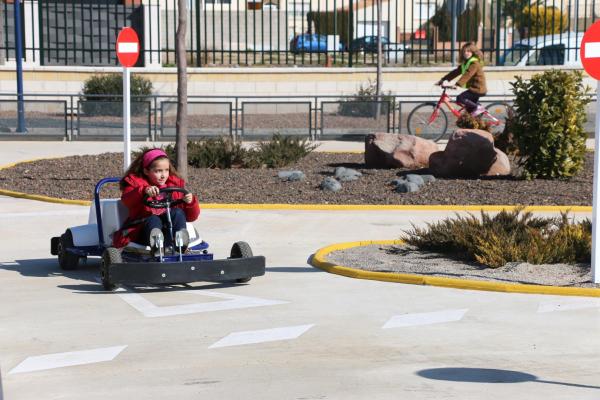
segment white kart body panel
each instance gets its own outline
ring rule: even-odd
[[[128,215],[128,209],[121,203],[120,199],[101,199],[100,201],[103,229],[104,243],[108,244],[112,243],[112,234],[122,226]],[[95,205],[92,203],[89,211],[88,224],[69,228],[72,231],[74,246],[94,246],[99,245],[97,226]],[[186,227],[189,235],[190,241],[189,247],[192,247],[202,242],[202,241],[192,223],[187,222]],[[135,243],[131,243],[127,246],[150,250],[149,247]]]

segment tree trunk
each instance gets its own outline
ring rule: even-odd
[[[382,0],[377,0],[377,55],[376,88],[376,98],[377,102],[376,107],[376,117],[378,120],[381,115],[381,105],[382,73],[382,11]]]
[[[176,35],[177,84],[177,97],[178,95],[176,126],[176,167],[183,179],[187,179],[187,138],[188,134],[187,107],[187,69],[186,46],[187,20],[187,0],[178,0],[178,25]]]

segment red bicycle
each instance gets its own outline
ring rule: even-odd
[[[445,104],[451,113],[457,118],[461,116],[464,106],[452,101],[446,91],[449,89],[455,89],[457,86],[449,85],[441,85],[442,89],[442,93],[437,103],[431,102],[427,102],[419,105],[412,110],[409,115],[407,121],[408,132],[412,135],[418,136],[436,141],[440,140],[446,133],[448,129],[448,117],[446,111],[442,108],[442,104]],[[486,106],[480,116],[490,124],[492,129],[492,134],[503,132],[510,106],[503,102],[492,102]],[[450,105],[455,104],[460,108],[456,109]]]

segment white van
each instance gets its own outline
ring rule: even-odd
[[[527,38],[514,43],[512,48],[506,51],[502,57],[499,65],[506,66],[516,66],[559,65],[583,68],[582,67],[579,51],[584,33],[564,32],[563,33]]]

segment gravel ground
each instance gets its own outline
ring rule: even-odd
[[[600,288],[600,284],[591,283],[591,270],[589,264],[542,264],[538,265],[514,262],[497,269],[483,267],[479,264],[460,261],[436,253],[420,251],[413,247],[404,245],[394,246],[369,245],[332,252],[327,257],[327,261],[340,265],[370,271],[405,273],[423,275],[489,281],[554,286]]]
[[[406,174],[407,170],[365,168],[363,154],[314,152],[294,165],[278,169],[233,169],[225,170],[189,168],[188,189],[198,194],[201,203],[269,203],[302,204],[455,205],[592,205],[593,153],[587,153],[585,168],[579,175],[568,181],[540,180],[525,181],[510,177],[479,179],[440,179],[425,186],[415,193],[402,194],[394,192],[391,181],[401,175]],[[107,153],[99,155],[88,155],[36,161],[19,165],[0,171],[0,188],[34,194],[71,199],[91,199],[95,183],[101,178],[121,175],[122,157],[121,153]],[[342,183],[343,189],[338,193],[325,192],[318,187],[326,176],[332,176],[337,165],[359,170],[363,175],[358,181]],[[284,170],[302,170],[307,178],[299,182],[285,182],[278,178],[277,173]],[[116,187],[106,192],[106,196],[119,196]]]

